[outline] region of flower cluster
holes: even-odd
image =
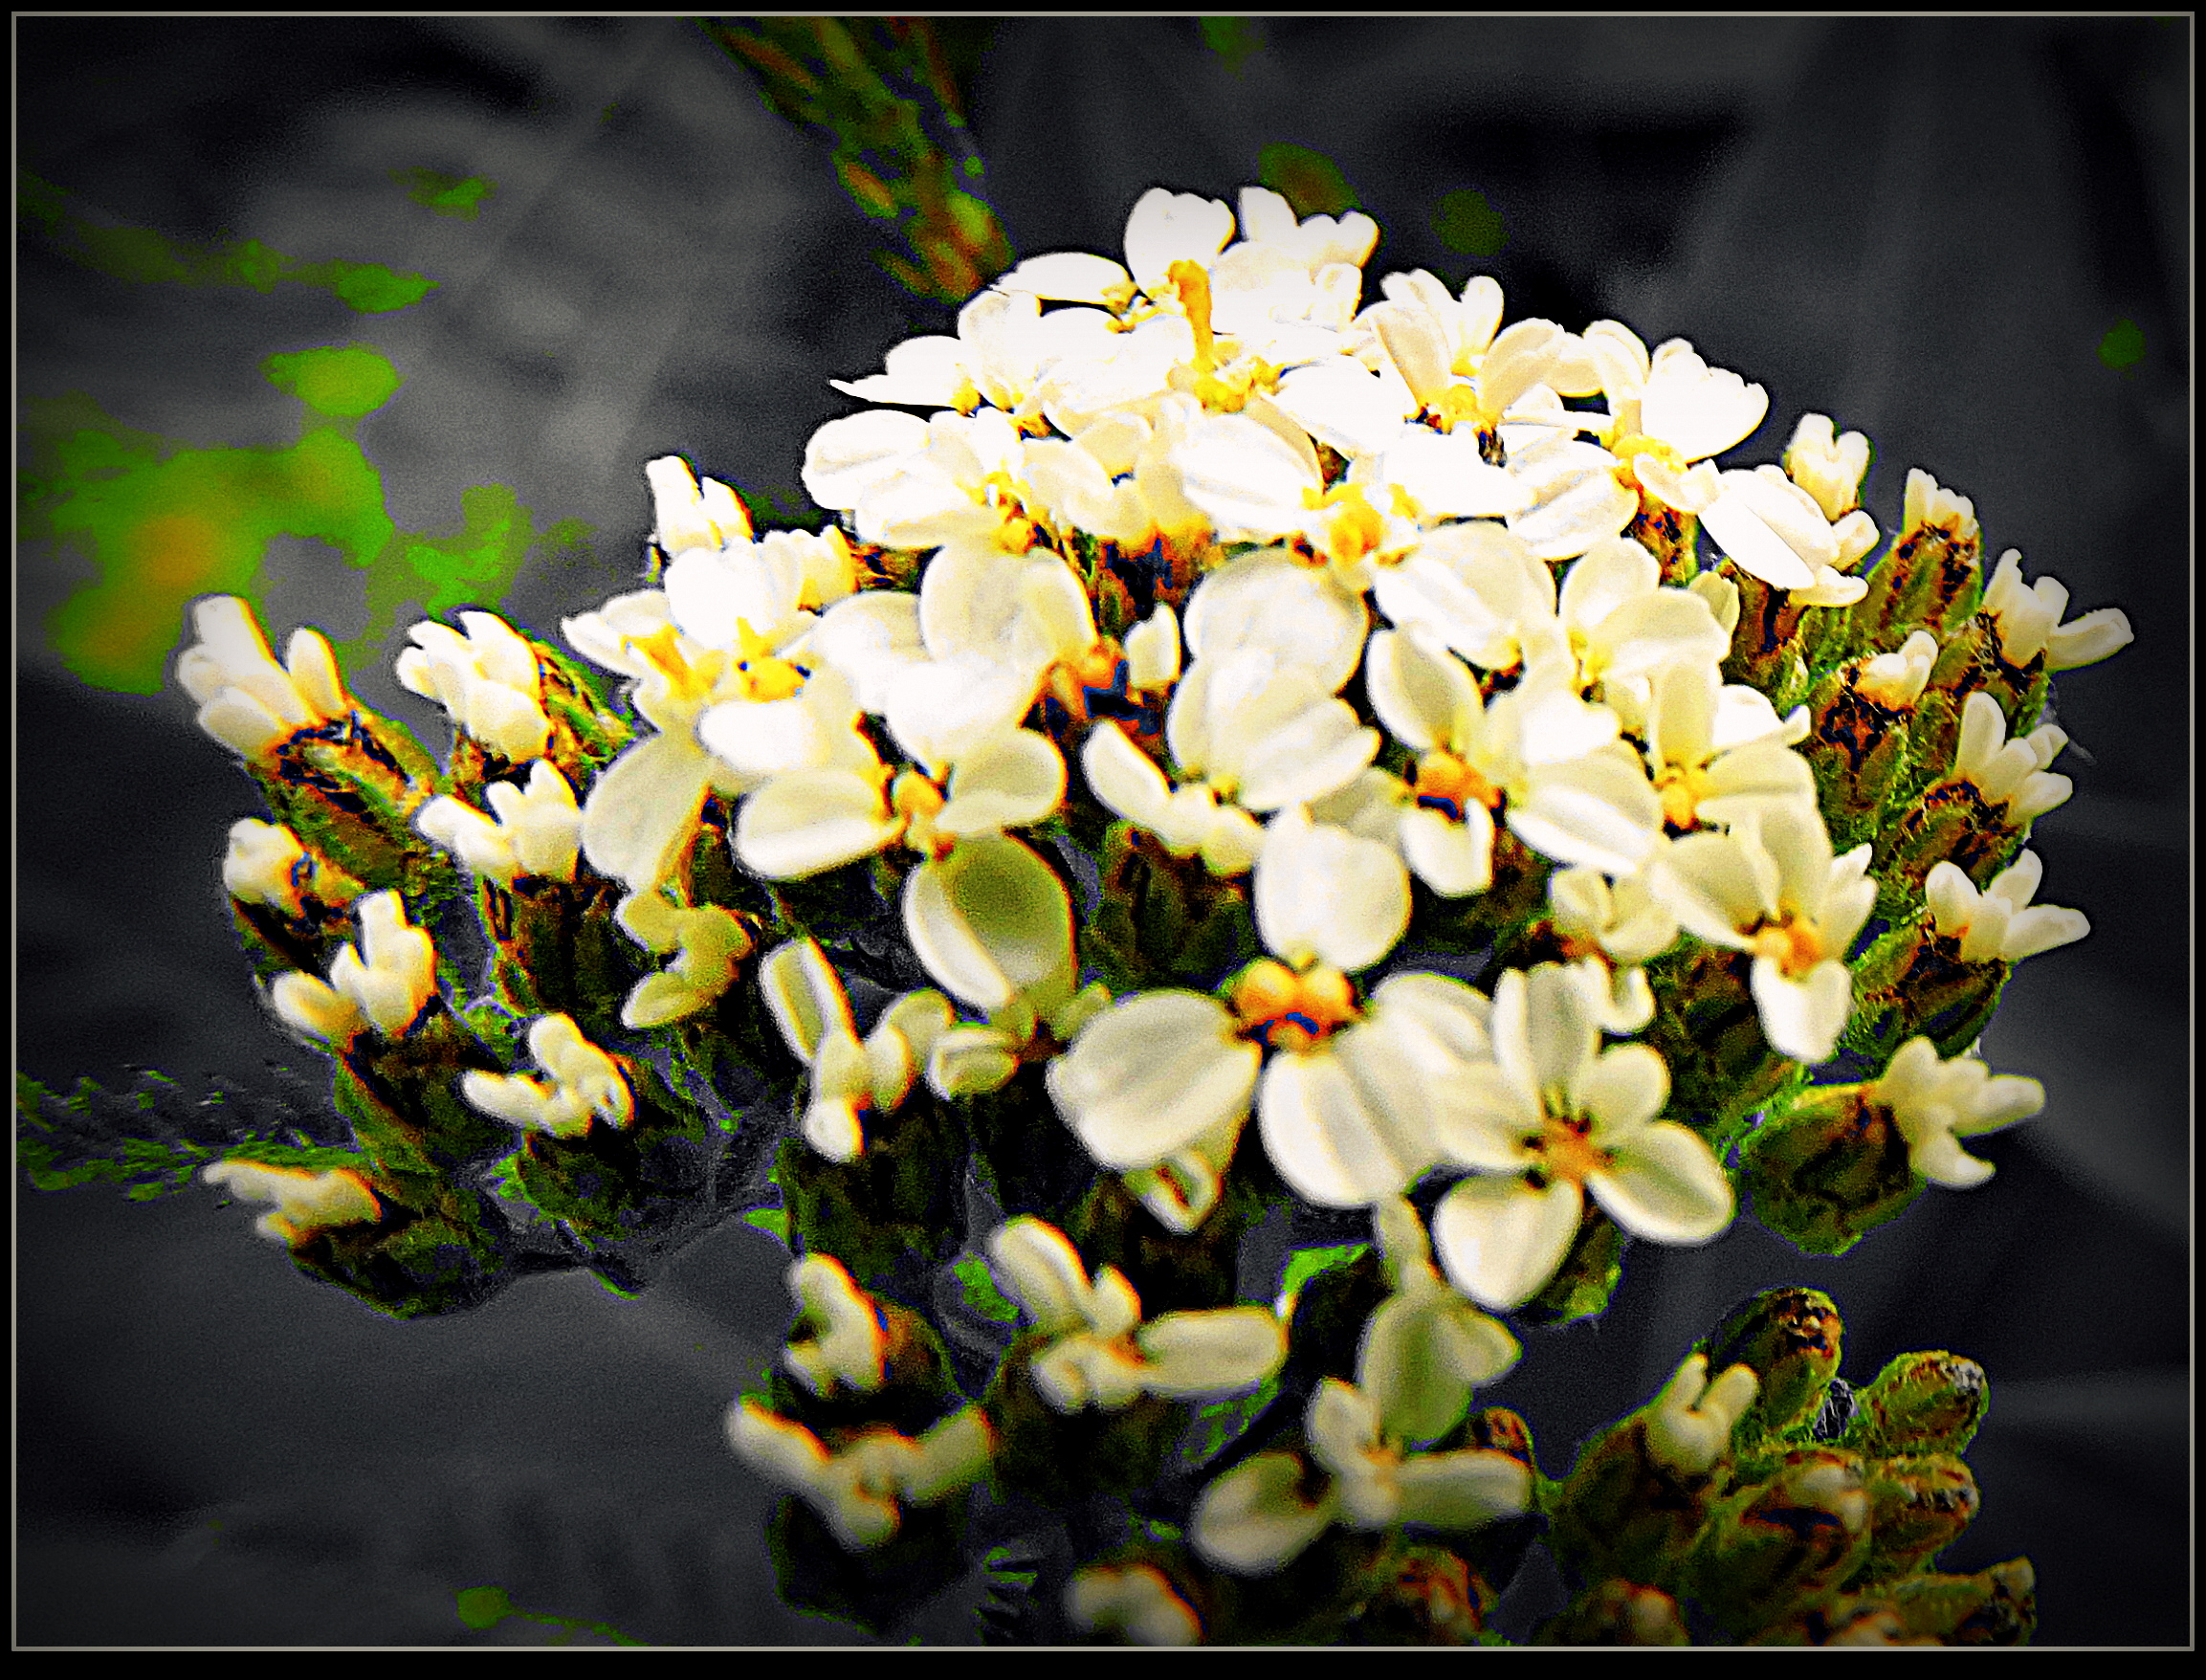
[[[1862,503],[1868,440],[1806,414],[1778,461],[1719,467],[1769,416],[1763,387],[1618,323],[1508,322],[1495,282],[1388,274],[1365,301],[1370,218],[1312,216],[1255,188],[1237,206],[1155,189],[1134,209],[1119,254],[1032,257],[964,304],[950,334],[898,343],[805,449],[804,483],[834,524],[760,534],[737,492],[673,456],[651,462],[647,585],[564,622],[565,640],[626,697],[486,612],[415,628],[398,674],[452,719],[449,771],[360,710],[310,631],[278,667],[239,603],[209,604],[178,674],[291,825],[239,829],[224,877],[279,967],[270,998],[282,1022],[342,1052],[348,1102],[387,1118],[351,1197],[288,1221],[436,1207],[493,1272],[553,1248],[616,1281],[738,1207],[790,1240],[813,1336],[728,1421],[738,1452],[801,1497],[775,1544],[819,1604],[863,1619],[920,1590],[976,1484],[1051,1506],[1172,1486],[1186,1534],[1092,1552],[1028,1626],[1183,1640],[1348,1626],[1397,1570],[1507,1574],[1470,1536],[1541,1508],[1522,1424],[1470,1404],[1521,1352],[1512,1331],[1600,1311],[1628,1241],[1707,1244],[1742,1205],[1805,1249],[1838,1249],[1923,1190],[1988,1175],[1955,1141],[2036,1111],[2043,1093],[1964,1055],[2014,962],[2083,936],[2077,913],[2038,906],[2029,823],[2067,796],[2047,680],[2130,639],[2119,611],[2062,623],[2067,591],[2004,557],[1987,581],[1974,507],[1916,471],[1892,541]],[[1630,1439],[1630,1472],[1706,1487],[1768,1378],[1689,1363]],[[1368,1224],[1377,1247],[1269,1308],[1244,1300],[1271,1213]],[[489,993],[440,1011],[430,917],[466,879],[491,949]],[[1828,1475],[1801,1459],[1754,1495],[1812,1500]]]

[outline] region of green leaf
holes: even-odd
[[[960,1284],[966,1304],[982,1316],[995,1322],[1014,1323],[1019,1315],[1019,1309],[1001,1293],[984,1260],[978,1253],[965,1253],[955,1263],[953,1270]]]
[[[786,1247],[791,1247],[787,1211],[781,1207],[761,1208],[745,1211],[741,1216],[741,1222],[765,1232]]]

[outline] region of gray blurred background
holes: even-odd
[[[1493,1399],[1523,1409],[1553,1474],[1586,1430],[1646,1395],[1721,1309],[1768,1282],[1817,1283],[1840,1301],[1855,1382],[1905,1348],[1952,1347],[1989,1367],[1994,1409],[1973,1452],[1985,1510],[1947,1568],[2028,1554],[2039,1567],[2042,1644],[2180,1644],[2190,1628],[2190,23],[2186,20],[1258,20],[1231,64],[1185,19],[1004,20],[973,84],[986,189],[1019,252],[1117,249],[1127,210],[1152,184],[1229,198],[1279,140],[1332,157],[1386,232],[1367,272],[1495,273],[1516,315],[1628,321],[1650,344],[1676,335],[1771,391],[1770,420],[1730,461],[1775,460],[1803,409],[1875,439],[1868,505],[1890,529],[1909,466],[1975,498],[1992,556],[2011,544],[2087,608],[2123,606],[2138,641],[2058,688],[2076,798],[2038,825],[2047,901],[2085,909],[2094,937],[2023,966],[1983,1048],[1996,1068],[2045,1081],[2046,1115],[1979,1146],[2000,1173],[1974,1194],[1935,1191],[1842,1262],[1808,1260],[1744,1226],[1706,1250],[1638,1249],[1604,1321],[1540,1336]],[[302,260],[376,261],[440,281],[415,307],[358,316],[325,291],[136,284],[87,271],[26,230],[19,238],[19,396],[87,394],[125,425],[195,446],[289,443],[299,410],[254,371],[270,351],[363,341],[391,358],[407,384],[359,432],[402,527],[452,530],[467,486],[511,484],[537,519],[592,526],[587,551],[522,569],[509,607],[539,630],[632,583],[650,510],[640,465],[659,453],[794,503],[805,438],[849,404],[825,383],[875,370],[889,343],[947,322],[870,262],[880,233],[839,192],[824,146],[770,116],[737,65],[677,19],[173,19],[18,18],[18,161],[112,221],[196,242],[249,236]],[[399,1326],[305,1280],[203,1191],[137,1205],[103,1188],[48,1196],[18,1189],[17,1641],[28,1644],[455,1644],[548,1638],[521,1623],[473,1635],[453,1614],[456,1589],[496,1582],[524,1607],[610,1624],[651,1643],[790,1644],[856,1638],[777,1602],[759,1536],[766,1498],[722,1446],[718,1414],[787,1321],[780,1249],[755,1230],[724,1228],[634,1301],[577,1275],[526,1282],[471,1316]],[[87,555],[40,543],[18,555],[18,1069],[55,1087],[143,1067],[265,1084],[267,1061],[313,1065],[258,1015],[215,876],[228,823],[259,807],[227,753],[193,731],[188,702],[88,689],[48,649],[46,616],[97,573]],[[325,544],[273,544],[271,634],[306,621],[358,633],[361,582]],[[1491,259],[1449,251],[1429,219],[1443,193],[1478,189],[1509,234]],[[496,183],[474,221],[432,215],[391,180],[416,166]],[[350,674],[364,697],[437,735],[384,668]],[[1535,1571],[1509,1601],[1517,1631],[1556,1603]],[[950,1603],[899,1633],[961,1637]],[[2142,355],[2117,369],[2099,351],[2121,321]]]

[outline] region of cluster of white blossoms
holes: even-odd
[[[1733,1219],[1732,1181],[1646,1033],[1659,1009],[1645,968],[1681,943],[1735,978],[1770,1052],[1809,1068],[1831,1061],[1858,1003],[1850,962],[1880,898],[1869,843],[1836,851],[1818,781],[1804,685],[1741,683],[1742,601],[1785,625],[1870,597],[1859,567],[1884,537],[1860,501],[1868,442],[1806,414],[1778,463],[1718,467],[1767,418],[1767,393],[1673,340],[1651,348],[1621,322],[1505,321],[1500,287],[1396,273],[1364,303],[1369,217],[1297,217],[1277,193],[1248,188],[1238,206],[1154,189],[1133,210],[1120,260],[1077,253],[1032,257],[843,391],[871,406],[816,431],[803,481],[837,527],[759,535],[737,494],[673,456],[651,462],[650,584],[563,623],[571,646],[621,680],[645,727],[594,773],[557,744],[539,650],[488,613],[416,629],[398,675],[488,751],[482,810],[446,793],[408,807],[414,830],[501,891],[615,886],[622,932],[670,963],[629,992],[623,1026],[647,1030],[712,1008],[754,954],[757,997],[805,1072],[799,1136],[824,1161],[857,1161],[910,1102],[1024,1089],[1171,1234],[1195,1233],[1217,1206],[1249,1119],[1275,1178],[1311,1205],[1370,1211],[1395,1292],[1367,1326],[1357,1376],[1313,1392],[1302,1452],[1259,1454],[1214,1484],[1195,1513],[1193,1544],[1229,1573],[1273,1570],[1333,1525],[1467,1524],[1525,1507],[1529,1470],[1496,1451],[1428,1450],[1517,1352],[1495,1320],[1541,1295],[1594,1214],[1654,1243],[1704,1244]],[[1044,1338],[1034,1382],[1062,1413],[1214,1391],[1278,1369],[1285,1333],[1265,1307],[1143,1316],[1131,1284],[1027,1217],[1002,1227],[990,1253]],[[930,986],[891,999],[863,1036],[828,949],[690,896],[691,861],[708,811],[751,876],[786,883],[871,860]],[[975,1413],[919,1439],[879,1432],[840,1449],[750,1400],[729,1421],[738,1450],[814,1500],[848,1545],[881,1544],[905,1505],[946,1498],[992,1450]],[[1111,987],[1087,958],[1099,831],[1201,894],[1246,907],[1257,940],[1208,989]],[[320,637],[302,631],[278,666],[240,603],[212,604],[179,672],[210,731],[260,766],[352,706]],[[331,1045],[405,1035],[435,987],[430,939],[389,891],[360,899],[361,949],[273,986],[283,1020]],[[528,1033],[540,1074],[468,1073],[469,1103],[562,1139],[634,1117],[623,1065],[552,1013]],[[2025,1086],[1914,1040],[1880,1088],[1930,1179],[1979,1176],[1955,1140],[2028,1113]],[[1982,689],[1954,697],[1952,762],[1925,766],[2017,834],[2069,793],[2052,723],[2009,738],[2010,707]],[[1970,963],[2011,962],[2083,935],[2081,916],[2032,904],[2041,871],[2028,853],[1983,888],[1941,861],[1910,911]],[[1996,657],[2035,675],[2103,658],[2130,638],[2116,611],[2061,624],[2067,591],[2005,556],[1980,603]],[[856,1385],[879,1355],[856,1285],[826,1259],[794,1278],[823,1334],[794,1352],[805,1383]],[[1709,1464],[1752,1392],[1688,1362],[1661,1413],[1667,1461]],[[1899,715],[1927,702],[1942,643],[1919,630],[1853,648],[1848,691]],[[239,900],[298,915],[303,848],[257,824],[236,833],[225,876]],[[1434,919],[1540,938],[1467,981],[1403,940],[1419,905]],[[1975,563],[1974,508],[1915,472],[1901,543],[1944,533]],[[1084,1618],[1179,1626],[1139,1571],[1089,1581]],[[1731,564],[1695,563],[1694,528]]]

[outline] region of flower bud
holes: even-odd
[[[1538,1645],[1610,1647],[1684,1647],[1692,1643],[1676,1601],[1661,1589],[1613,1578],[1584,1589],[1563,1613],[1542,1626],[1534,1637]]]
[[[1767,1290],[1737,1306],[1699,1346],[1712,1371],[1742,1363],[1759,1379],[1758,1392],[1737,1426],[1742,1444],[1767,1435],[1784,1435],[1809,1423],[1818,1413],[1840,1364],[1842,1326],[1835,1304],[1822,1292],[1795,1286]]]
[[[1974,1475],[1961,1458],[1950,1452],[1889,1459],[1873,1467],[1870,1476],[1872,1543],[1866,1573],[1870,1580],[1886,1580],[1912,1574],[1961,1535],[1977,1512],[1981,1500]]]
[[[2036,1626],[2035,1572],[2027,1558],[2015,1558],[1969,1576],[1926,1574],[1900,1580],[1884,1591],[1909,1633],[1929,1636],[1947,1646],[2014,1647],[2027,1644]]]
[[[1981,535],[1971,500],[1940,488],[1929,475],[1916,468],[1908,474],[1902,530],[1888,551],[1868,574],[1869,593],[1851,608],[1854,648],[1872,652],[1895,649],[1918,628],[1942,637],[1964,622],[1974,610],[1981,588]]]
[[[1989,1407],[1989,1384],[1982,1367],[1972,1360],[1944,1351],[1903,1354],[1889,1361],[1874,1382],[1856,1392],[1857,1410],[1841,1442],[1846,1448],[1872,1456],[1961,1452],[1968,1447]]]
[[[1813,1446],[1789,1452],[1773,1475],[1726,1498],[1712,1511],[1686,1569],[1695,1594],[1728,1633],[1740,1639],[1803,1614],[1833,1594],[1858,1566],[1870,1546],[1870,1501],[1862,1462],[1852,1451]]]
[[[1908,1141],[1886,1109],[1869,1099],[1865,1086],[1812,1087],[1743,1138],[1740,1148],[1741,1183],[1759,1221],[1809,1253],[1842,1254],[1870,1229],[1896,1217],[1921,1193],[1922,1183],[1911,1165]]]

